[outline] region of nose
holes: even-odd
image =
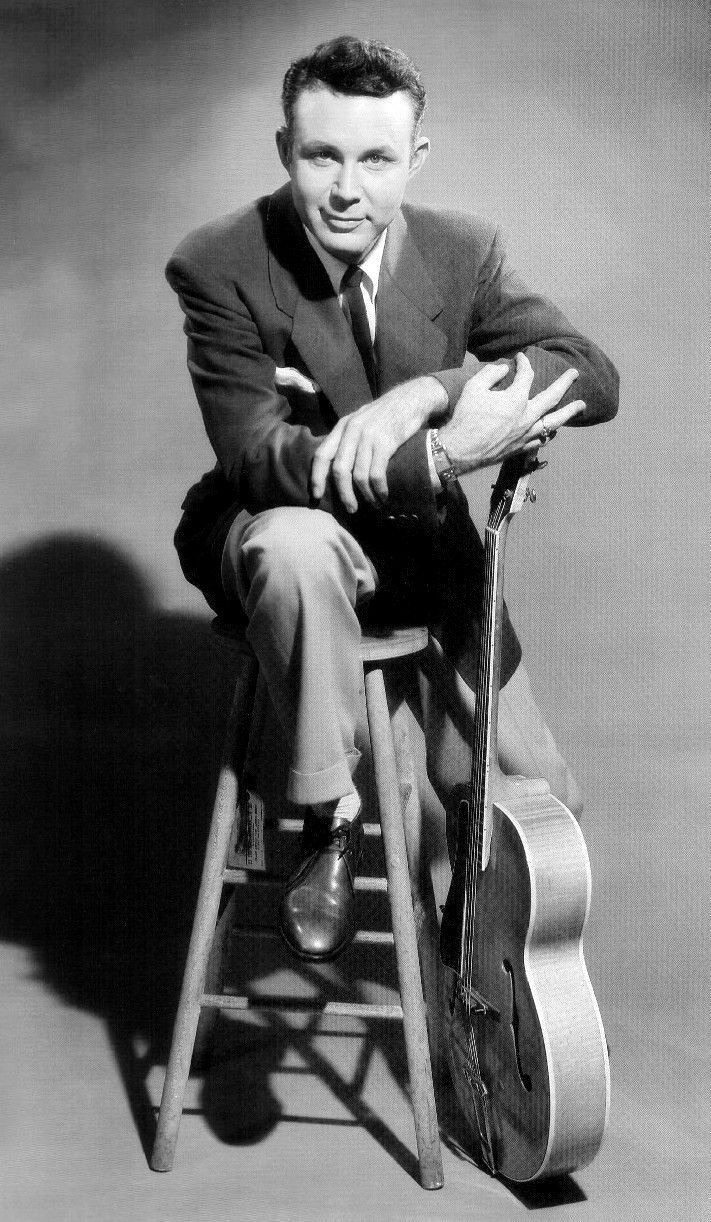
[[[332,202],[339,207],[346,208],[360,199],[360,190],[357,175],[357,168],[351,163],[344,161],[339,167],[331,189]]]

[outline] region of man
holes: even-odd
[[[282,935],[295,953],[309,960],[332,959],[347,946],[355,930],[353,876],[360,854],[362,813],[353,775],[359,757],[354,736],[363,695],[358,649],[363,615],[395,622],[425,620],[468,686],[474,683],[483,552],[457,477],[546,442],[563,423],[591,424],[615,415],[618,383],[613,366],[549,302],[528,292],[507,266],[496,228],[456,213],[401,206],[408,181],[422,166],[430,146],[420,129],[426,94],[409,58],[381,44],[343,36],[291,64],[283,86],[284,126],[277,134],[277,149],[290,181],[273,195],[191,234],[176,251],[166,271],[185,311],[189,368],[218,466],[189,492],[175,540],[185,572],[218,611],[242,618],[293,752],[287,797],[304,810],[303,861],[288,884],[279,909]],[[554,793],[573,809],[580,808],[578,791],[534,702],[508,617],[504,627],[499,745],[505,772],[546,777]]]

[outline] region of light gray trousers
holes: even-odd
[[[231,527],[222,556],[222,580],[227,595],[240,601],[249,621],[246,634],[258,660],[273,705],[292,749],[287,798],[299,806],[335,800],[354,789],[352,774],[361,755],[356,746],[356,732],[363,710],[363,675],[359,652],[361,629],[355,607],[374,595],[378,581],[375,569],[356,540],[331,515],[319,510],[284,506],[252,515],[242,510]],[[526,670],[521,664],[499,695],[499,761],[505,774],[547,779],[553,793],[578,816],[582,805],[579,791],[533,698]],[[474,695],[460,682],[465,701]]]

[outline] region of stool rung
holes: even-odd
[[[300,833],[303,826],[303,820],[297,818],[283,817],[278,819],[278,825],[279,831],[290,833]],[[365,836],[376,837],[381,837],[381,827],[379,822],[369,822],[362,825],[362,829]]]
[[[264,926],[234,926],[230,932],[231,936],[248,937],[263,941],[280,940],[280,934],[276,928]],[[394,939],[392,931],[366,930],[358,930],[355,935],[352,943],[363,945],[394,945]]]
[[[228,867],[223,870],[222,878],[224,883],[235,885],[255,884],[263,886],[282,886],[287,880],[286,876],[276,875],[260,871],[250,871]],[[387,881],[384,877],[358,876],[354,881],[355,890],[362,891],[383,892],[387,891]]]
[[[254,998],[229,994],[203,994],[200,1004],[204,1007],[228,1010],[260,1012],[288,1011],[308,1017],[329,1016],[337,1016],[399,1020],[403,1019],[402,1007],[398,1004],[383,1004],[329,1001],[319,1005],[314,1005],[312,1000],[280,997],[268,998]]]

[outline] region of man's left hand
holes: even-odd
[[[398,386],[338,421],[331,432],[318,447],[314,456],[310,478],[310,489],[313,499],[321,500],[330,474],[342,503],[350,514],[358,510],[356,488],[366,502],[374,505],[386,501],[388,496],[387,467],[396,450],[431,420],[441,416],[448,409],[448,396],[441,383],[434,377],[424,376]]]

